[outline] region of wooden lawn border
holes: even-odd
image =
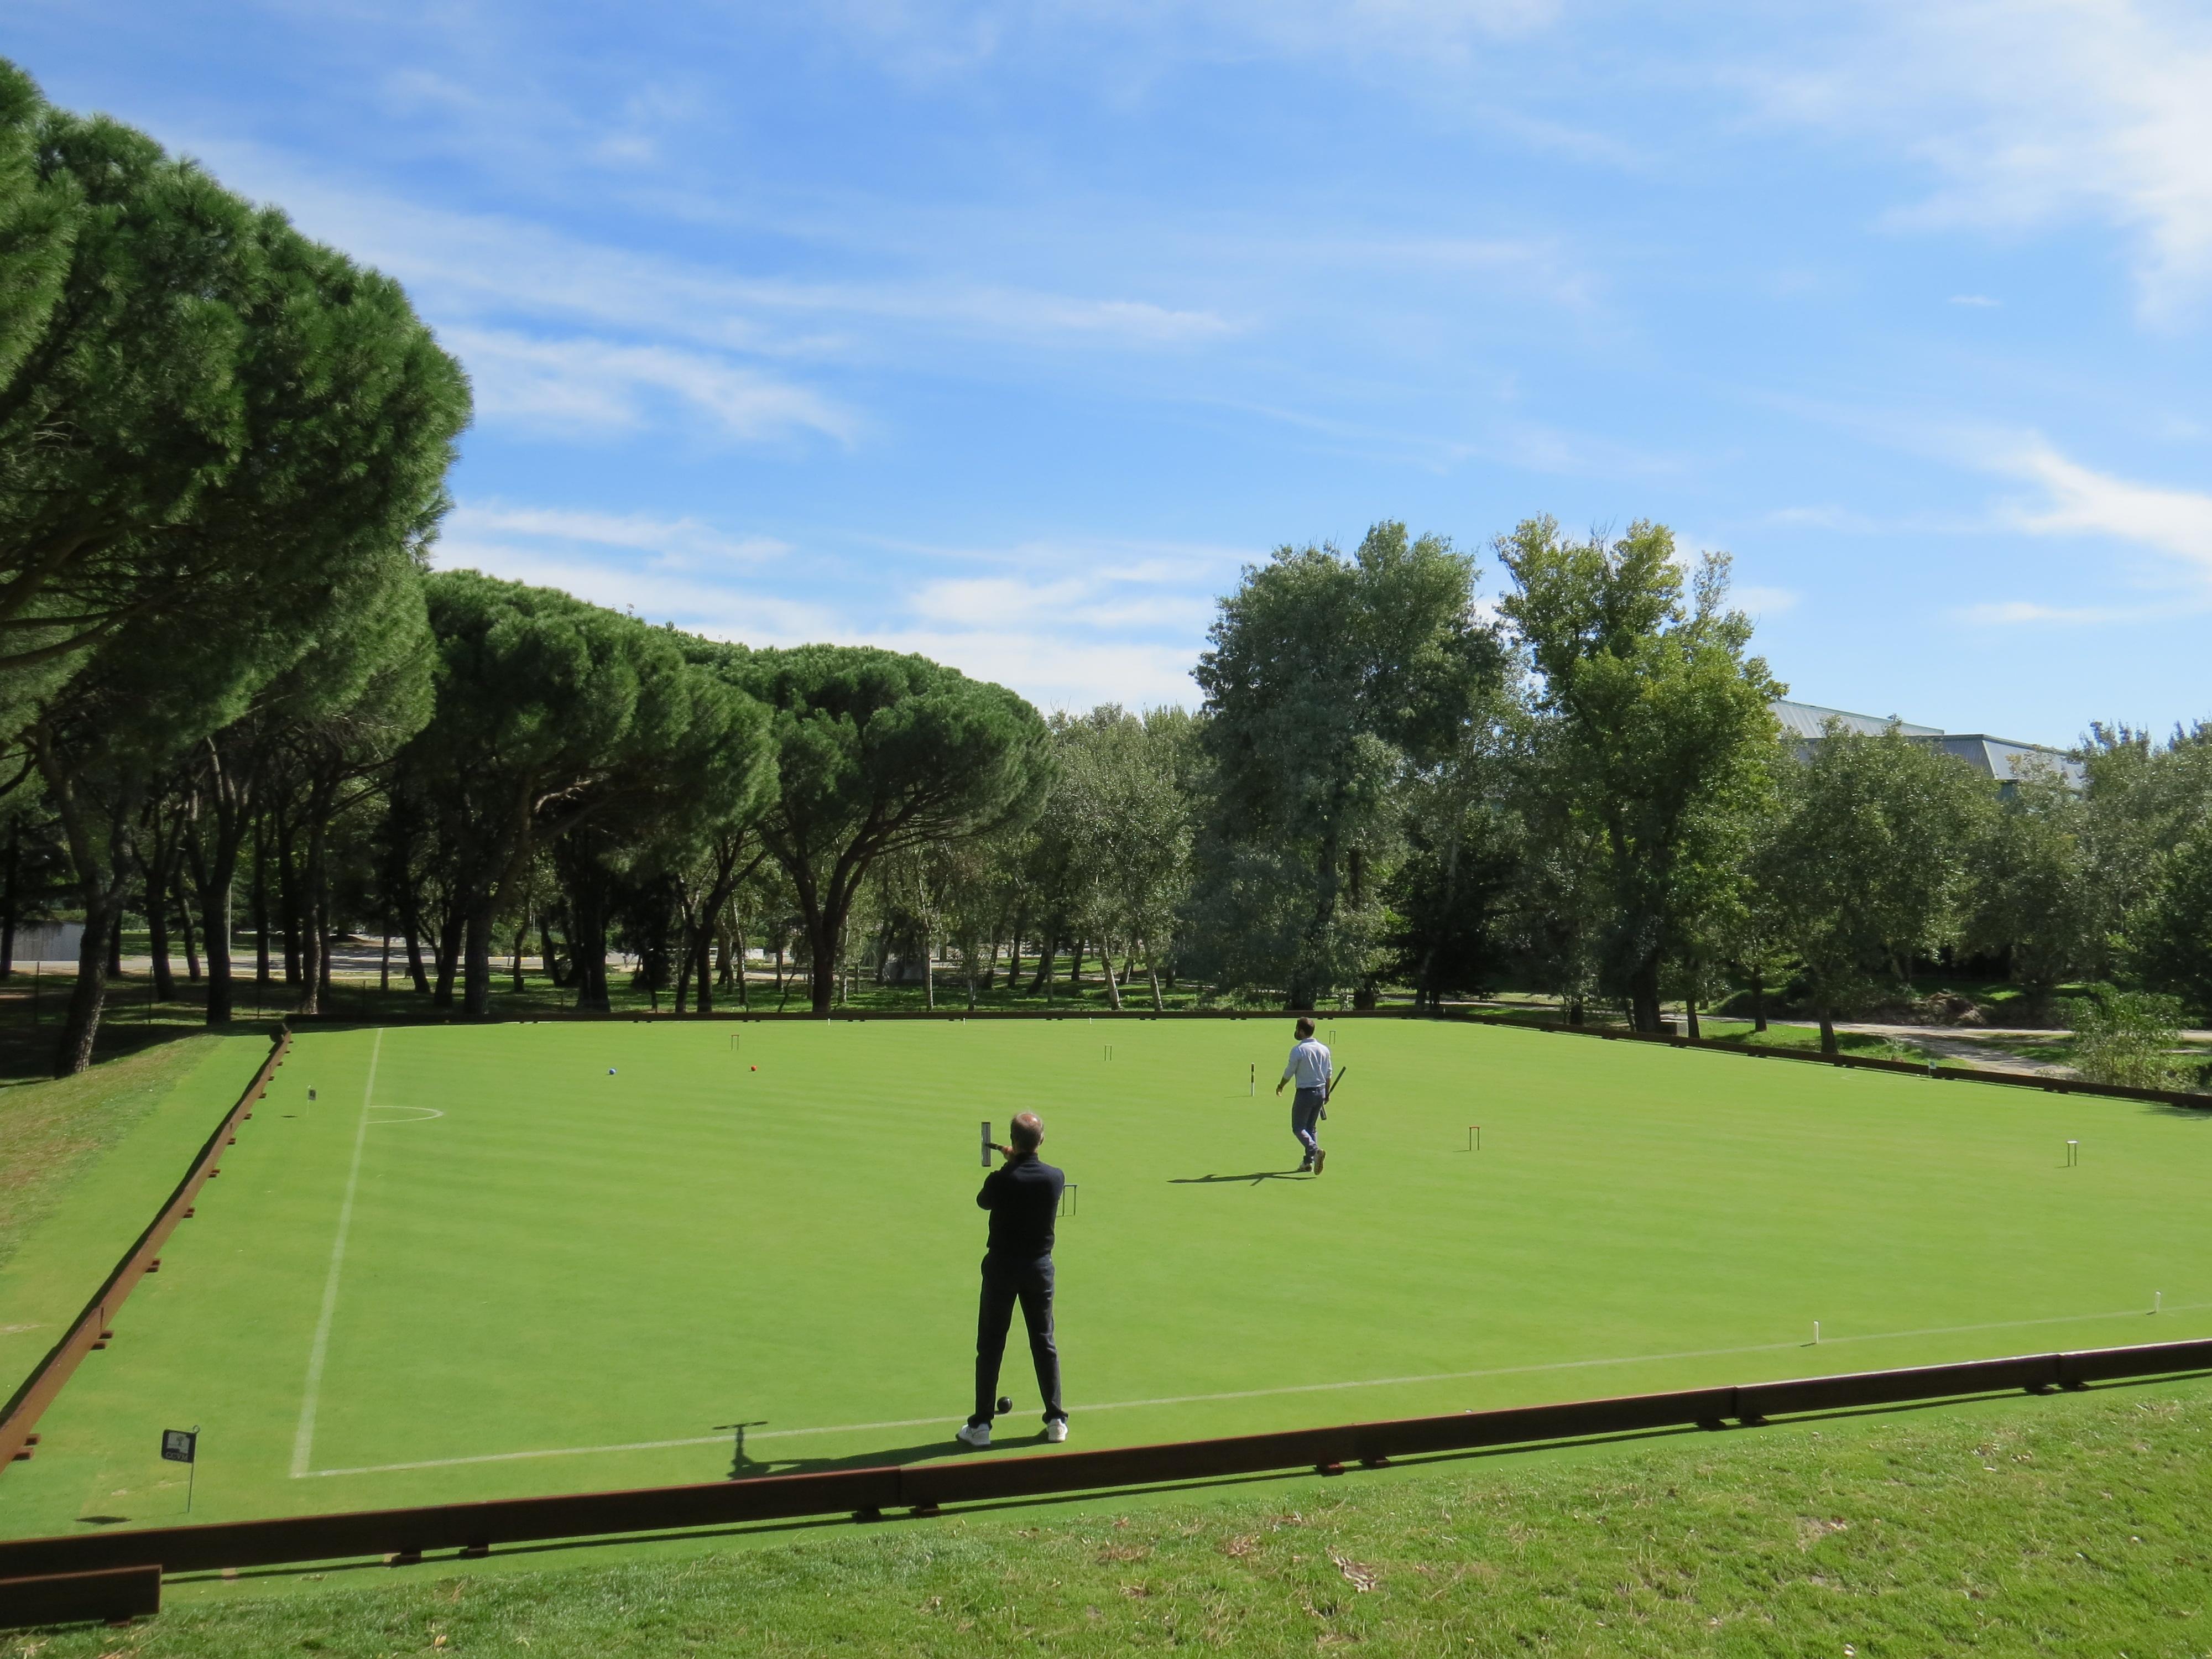
[[[32,1455],[39,1441],[34,1425],[89,1352],[106,1346],[112,1334],[110,1322],[143,1275],[160,1269],[159,1249],[190,1209],[200,1188],[219,1171],[219,1158],[283,1060],[292,1040],[289,1030],[279,1030],[269,1054],[236,1103],[204,1143],[165,1204],[127,1251],[66,1333],[47,1352],[0,1409],[0,1472]]]

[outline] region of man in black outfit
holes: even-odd
[[[1067,1436],[1053,1321],[1054,1224],[1064,1182],[1063,1172],[1038,1158],[1044,1130],[1034,1112],[1023,1112],[1012,1120],[1005,1164],[987,1176],[975,1203],[991,1214],[987,1254],[981,1265],[974,1413],[955,1437],[973,1448],[988,1448],[999,1375],[1013,1307],[1018,1300],[1026,1325],[1037,1382],[1044,1403],[1045,1438],[1063,1443]]]

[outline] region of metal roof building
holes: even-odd
[[[1769,704],[1785,737],[1801,758],[1807,758],[1823,737],[1828,722],[1836,721],[1845,730],[1876,736],[1894,726],[1903,737],[1959,757],[1980,772],[2008,785],[2027,769],[2047,767],[2056,770],[2077,789],[2087,782],[2083,765],[2063,750],[1996,738],[1985,733],[1953,734],[1936,727],[1905,723],[1893,717],[1879,718],[1791,701],[1776,700]]]

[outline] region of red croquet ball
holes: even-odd
[[[757,1072],[757,1066],[754,1064],[750,1069],[754,1072]]]

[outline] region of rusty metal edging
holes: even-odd
[[[1326,1473],[1407,1457],[1693,1427],[1763,1423],[1771,1417],[2009,1392],[2080,1389],[2095,1381],[2212,1371],[2212,1339],[2041,1354],[1097,1450],[791,1474],[682,1486],[0,1540],[0,1581],[157,1565],[168,1574],[382,1555],[410,1559],[434,1549],[481,1553],[497,1545],[691,1529],[842,1514],[870,1519],[896,1507],[931,1514],[943,1506],[1318,1468]]]
[[[0,1410],[0,1472],[28,1455],[36,1443],[35,1424],[88,1353],[105,1345],[111,1334],[108,1325],[141,1279],[159,1267],[158,1251],[208,1179],[218,1172],[219,1158],[284,1059],[291,1042],[289,1030],[281,1028],[268,1054],[239,1099],[204,1145],[167,1202],[130,1248],[64,1335],[46,1353]]]

